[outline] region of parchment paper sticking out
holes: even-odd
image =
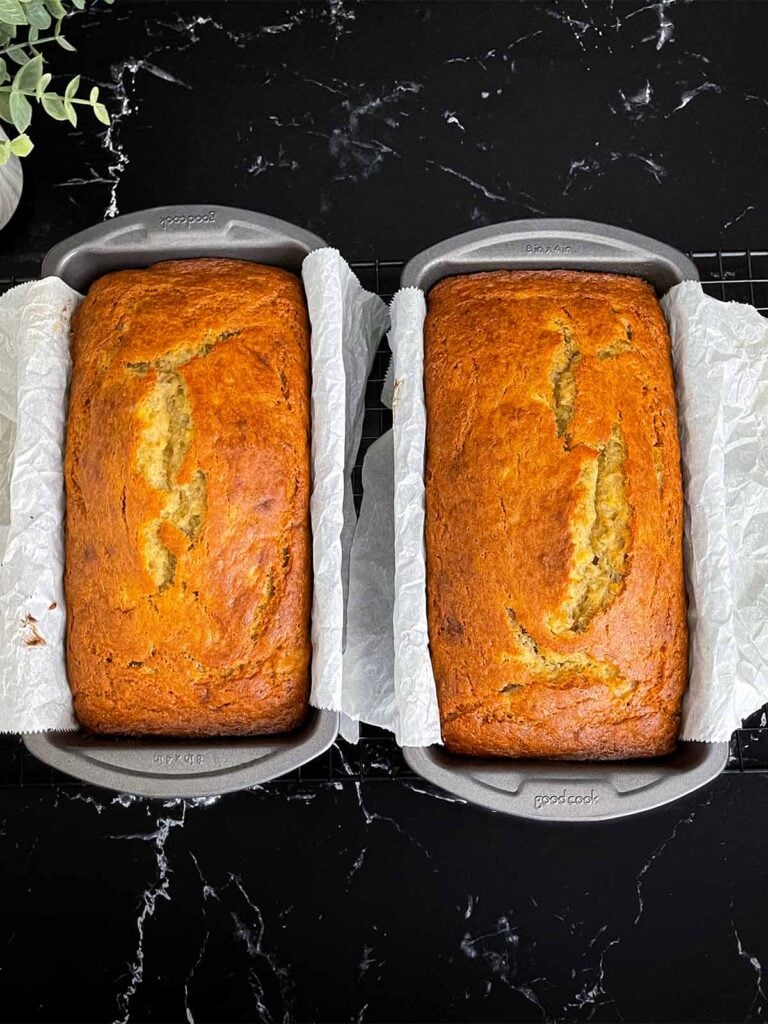
[[[697,283],[686,282],[673,288],[661,302],[671,330],[679,409],[685,501],[685,556],[689,599],[690,681],[684,704],[682,739],[725,742],[743,719],[768,701],[768,323],[754,308],[742,304],[721,302],[706,295]]]
[[[69,320],[81,297],[56,277],[15,287],[0,297],[0,545],[2,549],[0,585],[0,732],[30,732],[76,728],[65,668],[65,612],[63,592],[63,452],[66,416],[66,398],[70,372]]]
[[[375,295],[366,291],[336,249],[318,249],[305,258],[302,271],[312,329],[312,435],[313,489],[311,502],[314,578],[312,625],[313,654],[311,703],[320,708],[342,710],[342,665],[350,551],[356,520],[351,481],[351,474],[361,437],[365,403],[365,389],[375,353],[389,321],[385,304]]]
[[[434,678],[429,654],[426,611],[426,573],[424,543],[424,464],[426,417],[423,389],[423,325],[426,312],[425,297],[419,289],[410,288],[399,291],[392,302],[390,344],[393,351],[392,393],[394,425],[391,440],[387,434],[371,449],[364,466],[365,496],[356,535],[351,587],[357,598],[350,608],[349,633],[355,640],[345,664],[345,703],[364,721],[392,729],[400,746],[419,746],[442,742]],[[391,526],[379,503],[388,501],[393,519]],[[366,632],[371,622],[374,635]]]

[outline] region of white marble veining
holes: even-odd
[[[631,120],[640,121],[646,114],[653,101],[653,89],[650,80],[646,79],[645,84],[633,91],[624,91],[619,89],[620,106],[622,111],[629,116]]]
[[[118,1014],[115,1019],[115,1024],[127,1024],[131,1016],[132,1001],[144,978],[144,965],[145,959],[144,944],[146,923],[155,915],[158,899],[170,900],[169,890],[172,871],[166,850],[166,844],[171,830],[184,826],[186,815],[186,805],[182,803],[180,817],[158,817],[155,830],[148,834],[135,834],[118,837],[125,839],[138,840],[152,844],[154,850],[156,866],[156,877],[140,896],[140,910],[136,922],[137,944],[132,961],[128,965],[128,979],[125,988],[117,996]]]
[[[271,160],[267,158],[262,154],[258,154],[246,169],[248,174],[256,177],[270,170],[283,170],[294,171],[299,169],[300,165],[295,159],[286,158],[282,144],[278,149],[275,159]]]
[[[138,61],[115,66],[112,70],[114,103],[111,110],[111,122],[104,134],[103,144],[111,160],[107,168],[107,178],[110,183],[108,201],[104,215],[106,219],[116,216],[119,212],[117,192],[122,176],[129,164],[130,158],[119,138],[119,134],[122,120],[131,114],[132,106],[129,91],[138,69]]]
[[[750,213],[756,209],[756,205],[751,203],[746,206],[739,212],[724,222],[723,227],[723,232],[738,223]]]
[[[745,1020],[763,1019],[768,1002],[768,998],[763,988],[763,979],[764,969],[760,960],[752,953],[745,949],[735,923],[731,920],[731,926],[738,956],[747,964],[754,976],[754,994]]]
[[[544,7],[544,12],[553,19],[562,23],[568,27],[582,51],[586,52],[586,47],[583,40],[586,34],[595,27],[591,20],[581,20],[573,16],[569,13],[573,6],[561,8],[556,5],[548,5]]]
[[[397,126],[397,117],[407,116],[401,105],[411,97],[417,97],[423,88],[422,83],[413,81],[396,81],[385,91],[379,94],[357,91],[359,98],[355,101],[345,97],[339,105],[340,120],[329,131],[319,130],[310,132],[327,140],[329,152],[337,166],[339,176],[354,182],[365,180],[378,171],[388,158],[397,158],[398,154],[395,148],[370,133],[371,126],[378,124],[391,128]]]
[[[230,914],[234,927],[233,936],[245,946],[251,962],[248,972],[248,981],[259,1020],[269,1022],[274,1019],[266,1001],[267,997],[258,969],[259,961],[263,962],[271,972],[279,987],[284,1008],[290,999],[290,973],[273,955],[264,949],[263,942],[265,931],[264,919],[260,909],[252,900],[245,889],[239,876],[231,874],[230,881],[243,898],[251,913],[251,921],[245,921],[238,912],[231,910]]]
[[[666,169],[653,154],[634,152],[624,152],[611,151],[587,156],[571,161],[569,169],[566,175],[562,194],[567,197],[577,180],[583,176],[601,177],[611,164],[624,161],[630,161],[638,163],[659,185],[667,175]]]
[[[496,202],[504,202],[506,197],[498,193],[494,192],[486,186],[458,170],[452,167],[429,160],[427,160],[427,166],[433,166],[445,173],[451,175],[468,184],[471,188],[480,193],[486,198]]]
[[[587,973],[587,979],[583,981],[582,986],[574,995],[573,999],[565,1005],[565,1010],[572,1009],[580,1012],[590,1008],[594,1013],[600,1006],[607,1005],[612,1006],[619,1019],[623,1020],[614,999],[608,995],[605,986],[605,958],[608,950],[619,944],[621,938],[614,938],[606,943],[601,949],[597,963],[594,968],[584,968],[578,973],[582,976]],[[595,941],[604,931],[603,927],[589,944],[590,949]],[[591,1012],[586,1019],[591,1019]]]
[[[643,893],[645,877],[678,836],[679,832],[684,826],[693,824],[697,814],[701,809],[711,804],[714,794],[710,791],[706,798],[687,815],[676,822],[669,836],[656,846],[637,874],[635,881],[637,908],[633,924],[638,924],[645,910],[645,904]]]
[[[496,927],[489,931],[474,935],[467,931],[463,934],[459,947],[461,952],[471,960],[479,959],[488,970],[486,982],[486,995],[490,992],[494,984],[498,982],[522,996],[535,1007],[542,1020],[548,1020],[548,1015],[534,986],[546,979],[539,977],[523,980],[519,977],[518,958],[521,945],[521,937],[513,928],[509,916],[503,915],[497,919]]]
[[[722,87],[711,81],[705,81],[694,88],[685,90],[682,94],[678,105],[673,108],[673,113],[683,109],[698,96],[706,92],[722,93]]]
[[[667,44],[675,41],[675,26],[669,13],[677,0],[660,0],[657,2],[645,5],[631,12],[625,16],[625,20],[649,11],[655,15],[657,20],[657,27],[655,32],[644,37],[642,42],[653,42],[657,51],[661,51]]]
[[[467,131],[459,118],[456,111],[445,111],[443,116],[447,124],[454,125],[463,132]]]
[[[264,945],[266,926],[263,913],[250,894],[241,875],[229,871],[225,883],[217,888],[210,884],[204,875],[197,857],[190,851],[190,855],[200,880],[203,912],[206,923],[199,950],[186,975],[184,986],[184,1012],[188,1024],[195,1024],[193,1005],[193,985],[208,950],[211,935],[218,926],[209,920],[208,904],[215,903],[229,920],[233,942],[243,947],[249,959],[247,981],[257,1018],[262,1021],[269,1022],[279,1019],[291,1021],[292,981],[290,970]],[[269,1005],[265,982],[268,977],[277,983],[283,1012],[277,1012]],[[285,908],[280,917],[284,919],[292,910],[293,906]]]
[[[195,1019],[190,1004],[190,986],[193,984],[196,973],[207,951],[210,935],[210,930],[206,928],[200,947],[199,952],[195,961],[190,968],[186,975],[183,990],[184,1012],[187,1024],[196,1024]]]
[[[408,842],[424,854],[427,859],[431,861],[432,855],[429,849],[414,836],[398,821],[394,818],[368,809],[363,796],[362,783],[355,781],[354,786],[358,801],[366,826],[370,826],[375,823],[380,822],[392,827],[396,832],[406,838]]]

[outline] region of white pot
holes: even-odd
[[[8,162],[0,167],[0,229],[6,225],[15,211],[20,200],[23,182],[23,173],[20,159],[12,154]],[[2,127],[0,127],[0,140],[7,140],[8,136]]]

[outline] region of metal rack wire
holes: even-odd
[[[360,744],[354,747],[339,741],[330,751],[276,783],[291,786],[352,784],[387,779],[405,779],[413,777],[391,735],[373,727],[362,727]],[[703,287],[707,293],[721,300],[747,302],[768,318],[768,250],[748,250],[730,251],[715,250],[690,254],[699,270]],[[68,786],[77,788],[80,783],[45,766],[30,755],[16,737],[0,735],[0,788]],[[380,395],[390,356],[387,343],[383,340],[378,350],[367,386],[362,441],[353,475],[353,490],[358,503],[362,494],[361,471],[363,457],[369,445],[391,427],[391,412],[381,404]],[[767,706],[753,716],[733,735],[728,771],[768,772],[768,710]],[[351,264],[364,286],[388,300],[397,288],[404,261],[375,259]],[[17,276],[7,273],[0,276],[0,293],[24,280],[27,274]]]
[[[721,300],[744,302],[756,307],[764,316],[768,316],[768,250],[750,250],[728,251],[718,250],[691,254],[699,270],[703,287],[706,292]]]

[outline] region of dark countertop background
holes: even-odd
[[[563,826],[511,819],[457,803],[387,764],[385,744],[372,735],[359,750],[344,746],[296,779],[212,801],[152,802],[55,782],[10,739],[0,745],[0,778],[22,780],[0,786],[0,1019],[25,1021],[538,1021],[734,1021],[767,1019],[768,864],[764,848],[768,807],[768,774],[731,774],[676,805],[619,823]],[[102,85],[115,122],[107,132],[84,115],[79,129],[39,122],[20,211],[0,236],[1,274],[33,275],[51,243],[108,215],[173,202],[212,202],[258,209],[305,225],[337,245],[350,260],[403,259],[448,234],[521,215],[579,216],[632,227],[686,250],[768,249],[768,205],[764,198],[768,150],[768,5],[757,2],[362,3],[118,2],[77,17],[67,33],[80,52],[50,54],[56,65]]]

